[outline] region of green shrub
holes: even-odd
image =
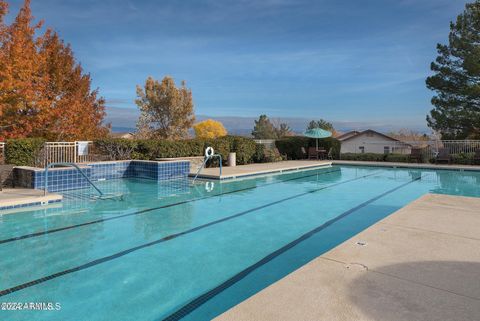
[[[217,154],[221,155],[223,163],[225,164],[228,158],[228,154],[230,153],[231,149],[231,145],[233,144],[233,140],[228,136],[223,136],[225,137],[221,137],[214,139],[209,139],[205,141],[204,149],[205,148],[209,146],[213,148],[215,152],[215,154]],[[218,159],[214,159],[208,162],[210,167],[217,166],[218,166]]]
[[[384,161],[386,156],[385,154],[365,153],[344,153],[340,155],[340,159],[343,160],[366,161]]]
[[[287,156],[287,159],[302,159],[307,156],[302,152],[302,146],[308,153],[308,147],[316,147],[316,139],[300,136],[295,136],[293,137],[287,137],[276,141],[275,144],[281,154]],[[318,147],[328,151],[331,150],[332,157],[336,159],[339,157],[340,151],[340,143],[337,139],[333,138],[318,139]]]
[[[255,151],[255,153],[253,157],[253,162],[258,163],[266,162],[265,161],[265,149],[266,151],[265,145],[261,144],[256,144]]]
[[[284,160],[282,156],[277,148],[268,148],[264,150],[264,162],[278,162]]]
[[[410,156],[405,154],[398,154],[392,153],[385,156],[385,161],[388,162],[395,162],[406,163],[410,162]]]
[[[474,159],[475,153],[461,153],[457,154],[453,154],[452,157],[452,163],[456,164],[467,165],[471,165],[474,163]]]
[[[248,138],[237,136],[233,136],[233,147],[230,149],[236,153],[237,164],[242,165],[251,163],[255,162],[255,158],[257,150],[257,145],[254,140]]]
[[[22,139],[10,139],[6,141],[5,148],[5,163],[20,166],[36,166],[41,164],[43,160],[41,155],[45,141],[44,139],[40,138],[26,138]]]
[[[155,160],[159,158],[173,158],[184,157],[203,156],[206,147],[211,146],[214,148],[216,154],[220,154],[225,163],[230,152],[237,152],[237,163],[241,165],[253,162],[256,150],[256,144],[252,139],[235,136],[227,136],[218,138],[206,140],[200,139],[191,139],[175,141],[165,140],[137,140],[115,139],[104,139],[95,141],[95,146],[98,152],[107,155],[112,159],[136,159]],[[214,161],[211,165],[218,165],[218,161]]]
[[[143,155],[144,159],[153,160],[160,158],[171,158],[184,157],[201,156],[203,152],[204,141],[200,140],[184,140],[180,141],[158,140],[139,140],[138,145],[137,152],[141,155]]]
[[[133,140],[126,139],[120,138],[107,138],[94,141],[94,153],[104,155],[110,160],[123,160],[135,158],[137,156],[136,150],[137,146],[137,142]]]
[[[299,137],[293,136],[295,137],[287,137],[282,139],[276,140],[275,145],[278,150],[279,150],[280,154],[286,155],[288,159],[296,160],[297,159],[302,159],[307,156],[302,152],[302,146],[307,152],[310,140],[310,139],[306,137]]]

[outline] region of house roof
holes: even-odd
[[[350,131],[345,133],[344,133],[336,137],[338,140],[342,141],[354,136],[355,136],[361,132],[357,131]]]
[[[407,145],[409,144],[402,142],[399,140],[389,136],[373,130],[369,129],[361,132],[356,131],[352,131],[338,137],[337,139],[341,141],[341,142],[346,141],[364,134],[372,133],[383,137],[384,138],[389,140],[403,143]]]
[[[110,136],[113,138],[131,138],[135,135],[133,133],[129,132],[118,132],[114,133],[110,133]]]

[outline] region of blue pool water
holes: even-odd
[[[441,171],[366,167],[333,166],[328,168],[219,183],[203,182],[190,186],[188,181],[179,180],[164,182],[139,179],[121,179],[99,182],[100,188],[112,193],[125,193],[124,201],[92,200],[89,196],[90,190],[67,191],[63,203],[52,208],[0,215],[0,303],[60,303],[61,310],[46,311],[0,311],[0,320],[209,320],[410,202],[427,193],[434,193],[480,197],[480,172]]]

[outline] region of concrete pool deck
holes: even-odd
[[[204,168],[198,176],[198,178],[213,179],[230,179],[243,177],[261,175],[273,173],[281,173],[281,172],[297,170],[312,168],[325,167],[331,166],[332,161],[322,160],[298,160],[294,161],[284,161],[272,163],[259,163],[244,165],[240,165],[233,167],[223,167],[221,177],[219,174],[219,168]],[[195,176],[196,172],[191,171],[189,176]]]
[[[422,169],[445,170],[452,170],[475,171],[480,171],[480,165],[470,165],[448,164],[441,164],[419,163],[412,163],[390,162],[361,161],[335,160],[334,160],[332,165],[346,165],[363,166],[386,167],[407,168]]]
[[[21,188],[4,188],[0,193],[0,215],[7,214],[11,212],[15,212],[20,209],[25,211],[25,207],[33,206],[37,206],[51,204],[61,202],[63,198],[61,194],[47,193],[45,196],[43,190],[22,188]]]
[[[480,198],[427,194],[314,260],[219,316],[216,321],[247,321],[254,320],[271,321],[354,320],[462,320],[480,320]]]

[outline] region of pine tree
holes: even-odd
[[[266,115],[261,115],[258,120],[254,121],[254,128],[252,132],[252,136],[257,139],[274,139],[278,138],[276,129],[274,125],[273,125]]]
[[[432,99],[432,103],[435,107],[427,117],[427,122],[430,127],[441,134],[444,139],[480,138],[480,0],[466,5],[465,11],[457,19],[455,23],[451,22],[448,45],[437,44],[438,58],[430,65],[434,75],[427,78],[426,83],[428,88],[437,93]]]

